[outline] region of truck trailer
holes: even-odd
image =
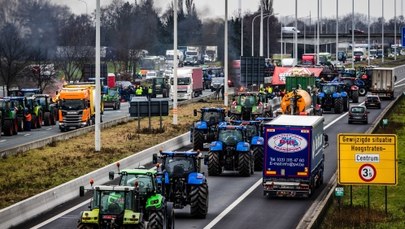
[[[373,94],[377,94],[381,97],[386,97],[392,99],[394,98],[394,92],[395,84],[396,80],[402,78],[405,74],[405,65],[390,68],[388,67],[383,67],[373,68],[372,70],[371,83],[371,87],[369,91]]]
[[[310,197],[313,193],[316,187],[319,187],[323,183],[324,161],[324,147],[326,147],[328,138],[324,133],[323,126],[324,118],[321,116],[301,116],[299,119],[291,115],[281,115],[271,121],[264,124],[264,156],[263,181],[264,195],[271,197]]]
[[[189,100],[195,97],[202,95],[203,89],[203,75],[202,68],[200,67],[184,67],[182,68],[177,70],[177,98],[180,100]],[[171,99],[173,99],[173,90],[171,90],[170,95]],[[174,83],[174,82],[173,78],[171,78],[171,84],[173,87]]]

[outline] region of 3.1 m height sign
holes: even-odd
[[[397,146],[397,136],[393,134],[338,134],[338,183],[344,185],[396,185],[398,181],[398,169]]]

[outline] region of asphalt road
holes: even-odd
[[[261,172],[256,172],[252,177],[240,177],[230,172],[218,177],[208,177],[209,193],[209,211],[206,219],[191,219],[188,213],[190,209],[175,210],[176,224],[176,228],[233,228],[295,228],[296,226],[325,185],[321,186],[310,199],[299,199],[283,198],[269,199],[263,195],[261,183]],[[336,171],[337,163],[336,136],[340,133],[364,133],[381,112],[379,109],[372,109],[369,115],[369,124],[347,124],[347,112],[341,115],[333,114],[324,114],[325,120],[325,128],[326,132],[329,136],[329,146],[325,152],[325,183],[327,183]],[[75,228],[80,211],[87,209],[88,203],[88,199],[84,202],[77,199],[72,202],[53,210],[48,214],[29,222],[22,227],[26,228],[30,227],[37,228]],[[404,85],[400,85],[397,89],[396,96],[402,93],[404,89]],[[386,107],[391,101],[388,101],[383,100],[382,107]],[[398,84],[401,84],[405,79],[398,79]],[[360,103],[365,99],[362,96]],[[206,165],[202,167],[206,171]]]

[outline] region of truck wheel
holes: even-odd
[[[159,229],[164,228],[164,215],[163,208],[159,209],[161,210],[158,210],[150,212],[149,218],[148,221],[148,228],[151,229]]]
[[[250,172],[251,168],[250,169],[251,164],[250,161],[250,157],[248,153],[246,152],[239,152],[238,161],[238,167],[239,175],[247,177],[250,176]]]
[[[203,150],[203,147],[204,137],[202,132],[197,130],[194,130],[193,133],[193,149],[196,150]]]
[[[345,112],[349,110],[349,101],[347,97],[344,97],[343,100],[343,111]]]
[[[264,154],[263,147],[264,146],[255,146],[253,147],[254,163],[254,170],[257,171],[262,171],[263,167]]]
[[[364,96],[368,93],[367,92],[366,88],[359,88],[359,96]]]
[[[4,122],[3,131],[5,136],[12,136],[14,131],[13,130],[13,125],[14,127],[12,120],[5,120]]]
[[[213,152],[210,151],[208,154],[208,175],[211,176],[217,176],[221,174],[222,170],[220,163],[219,157],[219,153]]]
[[[341,98],[335,100],[334,108],[334,112],[337,114],[343,113],[342,112],[343,107],[342,100]]]
[[[359,99],[359,91],[353,91],[352,94],[352,99],[354,103],[358,103]]]
[[[191,187],[190,196],[190,212],[192,217],[199,218],[206,218],[206,217],[208,210],[208,186],[205,182],[204,184],[197,186],[193,186]]]
[[[49,112],[45,112],[44,117],[44,126],[50,126],[51,122],[51,116]]]

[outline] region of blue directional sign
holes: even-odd
[[[405,27],[402,27],[401,30],[401,41],[402,47],[405,47]]]

